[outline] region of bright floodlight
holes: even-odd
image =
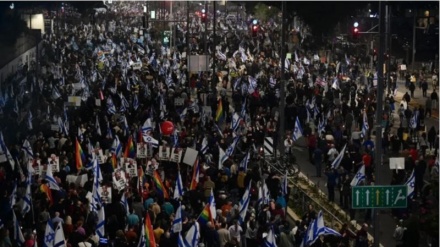
[[[9,5],[10,9],[14,9],[14,3],[11,3],[10,7]]]
[[[354,24],[354,27],[358,27],[359,25],[359,23],[358,22],[354,22],[353,26]]]
[[[201,9],[203,10],[200,12],[205,13],[205,9]]]
[[[257,25],[258,24],[258,20],[254,19],[252,23],[254,24],[252,25]]]

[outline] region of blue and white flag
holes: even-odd
[[[13,234],[13,239],[17,244],[18,242],[18,246],[22,246],[25,242],[25,241],[21,228],[19,224],[16,216],[14,210],[12,210],[13,216],[13,225],[14,229]]]
[[[347,145],[345,145],[338,155],[333,161],[331,165],[331,166],[333,169],[337,169],[339,166],[345,154],[345,150]]]
[[[363,114],[363,120],[362,133],[365,140],[368,136],[369,125],[368,122],[366,111],[364,111]]]
[[[187,116],[187,113],[188,109],[186,108],[184,108],[180,114],[180,119],[182,123],[184,122]]]
[[[103,206],[102,200],[100,195],[99,192],[100,181],[102,181],[102,175],[100,169],[100,167],[96,159],[95,158],[93,167],[94,175],[92,191],[92,200],[90,205],[91,211],[96,211],[101,207]]]
[[[183,197],[184,192],[183,189],[183,185],[181,175],[179,170],[178,173],[177,177],[174,191],[173,198],[174,199],[178,200],[179,198]]]
[[[255,91],[257,87],[257,80],[251,76],[249,76],[248,79],[249,83],[248,94],[253,94]]]
[[[247,171],[247,167],[250,160],[250,154],[251,154],[250,150],[249,150],[246,155],[240,163],[239,167],[244,169],[242,170],[245,172]]]
[[[299,138],[303,136],[303,132],[300,121],[299,120],[298,115],[295,122],[295,126],[293,131],[292,136],[293,141],[297,141]]]
[[[28,130],[32,130],[33,129],[33,125],[32,123],[33,117],[31,111],[28,112],[27,124]]]
[[[217,217],[216,204],[214,195],[213,190],[211,187],[211,191],[210,196],[208,202],[210,206],[209,205],[210,214],[211,212],[211,216],[214,220]]]
[[[177,129],[174,129],[173,133],[171,137],[173,144],[173,148],[177,148],[179,145],[179,137]]]
[[[226,150],[223,156],[220,157],[221,162],[222,166],[224,162],[231,157],[232,157],[235,150],[235,148],[237,144],[240,139],[240,136],[236,136],[233,141],[230,145]]]
[[[269,231],[264,241],[265,245],[265,247],[277,247],[275,235],[273,228],[274,227],[270,227]]]
[[[22,214],[23,215],[24,215],[30,211],[32,206],[32,199],[31,182],[31,178],[32,176],[30,172],[28,172],[28,174],[26,178],[26,188],[25,193],[23,197]]]
[[[119,109],[123,112],[127,110],[128,108],[129,110],[129,103],[125,97],[121,92],[119,95],[119,96],[121,100],[121,109]]]
[[[46,224],[45,232],[43,242],[43,247],[54,247],[55,230],[53,225],[52,220],[48,220]]]
[[[65,237],[63,229],[63,224],[58,224],[55,230],[54,245],[54,247],[67,247]]]
[[[1,150],[4,154],[9,162],[12,168],[12,170],[15,170],[15,163],[14,159],[11,154],[5,143],[2,132],[0,132],[0,146]]]
[[[318,215],[315,222],[313,231],[314,235],[314,237],[310,245],[314,243],[317,239],[318,241],[319,236],[323,235],[325,236],[332,235],[337,237],[341,237],[341,234],[335,230],[325,226],[324,224],[324,220],[322,211],[321,210],[318,214]]]
[[[219,134],[223,139],[224,137],[223,133],[219,126],[215,123],[214,122],[214,126],[217,132],[218,134],[219,132]]]
[[[116,108],[111,98],[112,97],[108,97],[107,100],[106,105],[107,103],[107,113],[111,115],[115,114],[117,112],[116,109]]]
[[[251,185],[251,181],[250,181],[239,203],[239,221],[241,225],[245,220],[246,215],[249,204],[251,197],[250,193]]]
[[[204,137],[201,144],[200,152],[203,154],[205,154],[207,152],[208,148],[208,141],[207,137]]]
[[[413,198],[414,194],[415,186],[415,175],[414,170],[413,170],[410,176],[406,182],[405,184],[407,187],[407,197],[412,198]]]
[[[133,109],[136,111],[139,107],[139,101],[138,94],[135,94],[133,100]]]
[[[21,148],[21,150],[23,150],[25,154],[26,159],[29,159],[34,157],[33,151],[29,141],[26,139],[25,139],[23,144]]]
[[[115,135],[115,138],[111,147],[111,152],[116,154],[117,158],[118,156],[119,158],[122,153],[122,145],[117,135]]]
[[[187,232],[184,239],[185,245],[188,247],[197,247],[199,243],[200,237],[200,227],[198,222],[196,220],[191,227]]]
[[[98,115],[96,115],[95,125],[96,133],[100,136],[102,136],[102,134],[99,121]]]
[[[359,169],[358,171],[352,180],[350,184],[352,186],[358,186],[361,182],[365,180],[366,177],[365,172],[365,165],[362,165]]]
[[[121,197],[120,202],[123,207],[125,211],[127,216],[130,214],[128,200],[127,200],[125,192],[123,192]]]
[[[237,112],[235,112],[232,117],[231,126],[231,130],[235,133],[237,130],[240,124],[241,118]]]
[[[178,247],[188,247],[185,242],[185,241],[182,237],[181,233],[179,231],[178,236]],[[141,246],[137,245],[139,246],[137,247],[141,247]],[[143,244],[142,247],[145,246]]]
[[[285,71],[289,71],[290,67],[290,60],[286,57],[284,62],[285,70]]]
[[[149,135],[143,134],[143,139],[145,143],[149,143],[150,144],[154,147],[156,148],[159,147],[159,141],[155,139],[151,136]]]
[[[110,124],[111,123],[107,122],[107,129],[106,138],[109,139],[113,139],[113,135],[112,130],[110,126]]]
[[[98,217],[98,222],[96,226],[96,233],[100,238],[104,238],[105,234],[105,214],[104,207],[100,207],[97,213]]]
[[[57,119],[58,122],[59,132],[65,134],[63,135],[68,136],[68,129],[66,128],[65,121],[64,123],[61,117],[58,117],[58,121]]]
[[[258,186],[258,199],[257,201],[258,205],[265,204],[269,204],[270,200],[270,193],[268,188],[266,184],[264,182]]]
[[[418,116],[419,115],[417,110],[415,110],[410,120],[410,128],[415,129],[417,128]]]
[[[319,119],[318,128],[318,134],[321,135],[325,132],[325,126],[327,125],[326,120],[326,119],[323,120]]]
[[[139,240],[137,247],[145,247],[146,245],[146,240],[144,232],[145,234],[145,224],[141,224],[142,226],[141,232]],[[179,235],[181,238],[180,234]]]
[[[176,211],[175,217],[172,224],[172,228],[171,229],[173,233],[177,233],[182,231],[183,222],[182,215],[182,207],[180,204]]]
[[[16,203],[17,199],[17,181],[14,182],[14,187],[11,193],[9,200],[10,205],[11,209],[13,208]]]
[[[82,130],[81,127],[78,127],[78,134],[77,132],[79,142],[82,143],[84,140],[84,135]]]
[[[147,134],[149,132],[153,131],[152,123],[151,118],[147,118],[142,127],[142,132],[143,134]]]
[[[47,169],[46,171],[45,180],[47,180],[49,185],[49,188],[53,190],[60,190],[60,188],[57,182],[53,176],[52,171],[52,164],[47,164]]]
[[[288,182],[287,173],[285,173],[281,182],[281,192],[283,196],[289,195],[288,194]]]

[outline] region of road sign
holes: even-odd
[[[407,208],[407,185],[392,185],[388,186],[384,185],[376,186],[356,186],[352,187],[352,209],[371,208]]]

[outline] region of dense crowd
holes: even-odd
[[[34,246],[36,240],[42,247],[46,243],[48,220],[56,226],[62,225],[68,246],[105,246],[104,239],[113,246],[136,246],[144,234],[145,218],[151,220],[150,244],[153,237],[158,246],[178,246],[179,238],[194,230],[194,224],[200,227],[199,246],[263,246],[275,234],[278,246],[299,246],[311,223],[319,217],[311,205],[302,220],[292,224],[285,218],[290,192],[283,187],[283,176],[260,166],[258,160],[265,137],[272,137],[275,144],[284,139],[286,152],[290,153],[295,142],[290,131],[302,125],[302,136],[307,139],[310,162],[316,166],[317,176],[327,174],[329,198],[333,202],[335,189],[340,188],[341,207],[350,208],[350,182],[360,166],[365,165],[365,184],[374,183],[374,143],[370,138],[372,131],[364,126],[373,126],[376,105],[375,74],[365,75],[356,59],[341,56],[337,62],[331,63],[309,51],[292,50],[290,59],[280,60],[279,26],[269,23],[254,37],[244,29],[237,31],[227,21],[219,23],[219,29],[228,35],[204,39],[203,26],[195,15],[189,27],[181,23],[175,30],[175,47],[162,44],[158,31],[142,29],[138,18],[128,16],[123,8],[116,12],[110,9],[107,14],[99,14],[93,18],[94,23],[60,26],[54,33],[44,35],[44,55],[37,70],[24,71],[15,78],[19,83],[4,86],[0,94],[2,106],[2,140],[3,161],[0,168],[2,199],[0,218],[4,224],[1,229],[0,246]],[[415,197],[431,199],[432,190],[421,190],[428,155],[434,150],[428,162],[433,178],[438,178],[438,168],[435,162],[438,148],[438,132],[434,128],[419,136],[426,115],[423,106],[410,110],[410,96],[399,104],[388,94],[383,117],[383,150],[390,154],[408,152],[404,171],[395,177],[395,184],[404,184],[414,167],[416,182]],[[356,246],[367,246],[366,228],[353,237],[345,226],[340,230],[342,238],[329,235],[319,238],[312,246],[347,246],[351,238],[356,239]],[[215,55],[215,72],[189,73],[186,56],[203,54],[205,46]],[[161,151],[168,147],[175,151],[197,150],[199,154],[194,164],[164,160]],[[287,133],[279,133],[281,64],[285,65],[287,87],[285,116]],[[182,219],[181,236],[172,230],[178,207]],[[392,116],[403,108],[399,129],[394,134]],[[215,207],[204,224],[200,219],[214,197]],[[104,236],[98,235],[101,205],[105,213]],[[330,166],[346,144],[345,154],[337,169]],[[136,147],[145,144],[148,150],[146,157],[136,157]],[[183,182],[183,196],[173,196],[180,175]],[[98,207],[94,208],[96,179],[102,201]],[[128,158],[137,165],[137,172],[130,172],[123,158]],[[163,122],[173,122],[173,133],[164,133]],[[25,242],[17,241],[17,224],[21,226]],[[250,198],[244,215],[241,211],[246,192]],[[58,169],[52,170],[50,159],[58,157]],[[431,97],[429,108],[437,104],[439,98]],[[29,184],[32,203],[26,202]],[[127,177],[124,184],[119,183],[120,176]],[[406,212],[395,212],[402,219]],[[103,179],[97,179],[98,167]],[[430,200],[432,209],[439,206]],[[191,40],[184,34],[189,30]]]

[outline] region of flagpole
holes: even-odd
[[[280,105],[279,109],[280,123],[278,146],[279,148],[280,156],[284,156],[285,152],[284,147],[285,123],[285,77],[284,79],[285,75],[284,76],[285,70],[285,48],[284,50],[285,42],[285,35],[286,31],[285,18],[285,5],[286,5],[285,1],[282,1],[282,10],[281,43],[281,53],[280,51],[281,59],[281,69],[280,74],[281,72],[280,89]],[[274,155],[276,158],[276,148],[274,151]]]

